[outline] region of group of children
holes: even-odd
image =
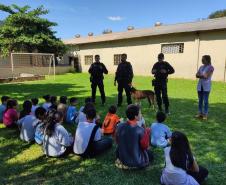
[[[38,99],[34,98],[23,102],[23,111],[17,112],[18,106],[17,101],[5,96],[1,98],[2,104],[0,107],[0,120],[7,128],[19,127],[20,131],[20,139],[27,142],[35,142],[41,146],[45,155],[51,157],[64,157],[71,153],[78,155],[85,158],[89,157],[93,157],[102,153],[111,148],[115,140],[116,146],[116,159],[115,163],[117,167],[124,169],[141,169],[150,165],[154,158],[149,146],[163,148],[165,157],[165,166],[162,172],[161,179],[161,183],[165,185],[197,185],[202,183],[208,175],[208,170],[198,165],[192,152],[186,135],[177,131],[171,132],[168,126],[164,124],[166,117],[165,113],[159,111],[156,115],[156,122],[149,127],[145,127],[145,121],[141,112],[141,108],[137,105],[132,104],[127,107],[126,112],[127,119],[125,121],[117,115],[117,107],[113,105],[109,107],[107,114],[102,124],[91,98],[86,98],[84,106],[77,110],[77,99],[73,97],[69,99],[69,105],[67,105],[68,100],[66,96],[61,96],[58,104],[57,96],[44,95],[45,103],[38,106]],[[64,127],[64,123],[76,125],[77,127],[74,135],[70,134]]]

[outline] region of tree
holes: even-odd
[[[211,19],[215,18],[226,17],[226,9],[222,10],[219,10],[214,12],[210,14],[208,18]]]
[[[0,3],[0,11],[8,12],[9,16],[4,20],[4,24],[0,28],[0,53],[4,56],[8,56],[12,52],[39,52],[54,53],[58,55],[64,54],[66,51],[66,47],[60,39],[55,36],[56,32],[52,30],[52,27],[58,25],[54,22],[52,22],[44,18],[40,17],[41,15],[45,15],[50,12],[42,6],[32,10],[31,11],[29,6],[20,7],[14,4],[10,6],[6,6]]]

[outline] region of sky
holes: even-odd
[[[42,5],[51,12],[45,17],[52,21],[56,22],[59,25],[53,28],[56,32],[57,37],[64,39],[74,37],[77,33],[84,37],[90,32],[94,32],[94,35],[99,35],[106,29],[111,29],[113,32],[126,31],[128,26],[133,26],[136,28],[145,28],[152,27],[157,22],[161,22],[164,24],[172,24],[186,22],[196,21],[203,18],[207,18],[209,14],[217,10],[226,9],[226,0],[0,0],[0,3],[7,5],[16,4],[20,6],[28,5],[34,8]],[[5,13],[0,11],[0,21],[8,15]]]

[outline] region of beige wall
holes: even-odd
[[[211,55],[212,61],[212,65],[213,65],[215,69],[213,77],[214,81],[215,80],[221,81],[224,80],[225,67],[226,57],[226,31],[222,31],[220,32],[204,33],[200,35],[201,42],[200,43],[200,56],[207,54]],[[201,64],[201,60],[200,58],[200,62]]]
[[[82,66],[82,71],[87,72],[89,67],[90,66],[85,65],[84,56],[87,55],[92,55],[99,54],[102,62],[104,62],[110,73],[114,73],[117,66],[113,66],[113,58],[114,54],[127,53],[128,57],[128,61],[132,63],[135,75],[150,75],[151,68],[156,61],[156,57],[161,51],[161,44],[172,43],[184,43],[184,53],[178,54],[165,54],[165,60],[169,62],[175,69],[176,73],[170,77],[179,78],[194,79],[197,68],[201,63],[201,56],[205,54],[211,55],[215,69],[213,80],[222,81],[224,77],[224,68],[226,56],[226,31],[214,31],[212,32],[203,32],[198,35],[197,33],[193,33],[173,34],[161,36],[147,37],[117,41],[98,43],[80,45],[79,48],[80,50],[76,52],[72,49],[70,55],[78,55]],[[198,50],[199,40],[200,37],[200,50]],[[65,55],[64,59],[67,60],[68,56]]]

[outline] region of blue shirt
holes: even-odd
[[[74,123],[77,116],[77,110],[75,106],[69,106],[67,110],[66,121],[68,123]]]
[[[169,128],[169,127],[162,123],[153,123],[151,126],[151,144],[155,146],[164,148],[165,147],[169,144],[168,143],[167,139],[171,137],[172,134]]]
[[[21,140],[29,142],[34,140],[35,138],[35,129],[38,123],[38,121],[35,116],[31,115],[26,115],[26,116],[20,119],[17,123],[20,127],[20,138]]]
[[[6,109],[6,107],[3,103],[1,106],[0,104],[0,122],[4,121],[3,120],[3,114]]]

